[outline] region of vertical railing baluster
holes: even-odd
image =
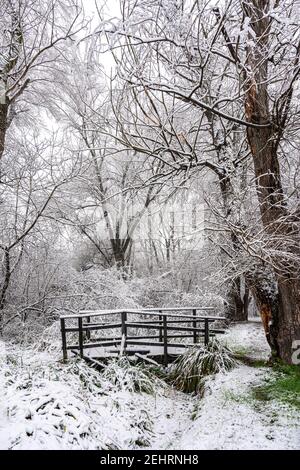
[[[79,340],[79,349],[80,357],[83,358],[83,337],[82,322],[82,318],[80,315],[78,318],[78,322]]]
[[[63,358],[63,361],[66,362],[68,358],[67,351],[66,330],[65,332],[65,320],[64,318],[60,318],[60,322],[62,339]]]
[[[167,316],[165,315],[163,315],[163,339],[164,357],[163,361],[165,366],[169,365],[168,364],[168,347],[167,328]]]
[[[162,315],[161,315],[159,315],[159,326],[160,324],[159,333],[159,342],[163,343],[163,330],[162,325],[161,323],[163,319]],[[160,309],[159,312],[161,314],[162,312]]]
[[[126,352],[127,334],[127,324],[126,326],[127,318],[127,312],[123,311],[121,314],[121,325],[122,323],[121,330],[121,337],[123,338],[124,335],[125,339],[125,340],[123,345],[125,354]]]
[[[205,346],[207,346],[209,342],[209,320],[206,318],[204,321],[204,338]]]
[[[89,340],[90,340],[91,336],[91,334],[90,330],[86,330],[86,339]],[[87,324],[89,324],[91,320],[91,317],[89,316],[87,316],[86,319]]]
[[[193,332],[193,343],[196,344],[197,342],[197,332],[195,329]],[[195,328],[196,330],[197,324],[197,323],[194,319],[193,322],[193,328]],[[193,312],[193,316],[196,317],[196,309],[193,309],[192,312]]]

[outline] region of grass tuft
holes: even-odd
[[[222,371],[227,371],[233,368],[236,364],[236,363],[230,350],[215,339],[214,339],[204,348],[199,348],[191,347],[181,356],[176,360],[170,373],[170,378],[173,385],[178,389],[186,393],[190,393],[194,392],[198,394],[203,395],[205,387],[205,382],[204,378],[209,375],[215,374]]]
[[[104,379],[112,383],[117,389],[140,393],[155,394],[156,387],[158,383],[163,384],[147,367],[142,364],[133,363],[126,357],[122,357],[115,360],[110,361],[103,371],[102,376]]]

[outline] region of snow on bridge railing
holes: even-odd
[[[200,310],[203,311],[216,311],[213,307],[171,307],[164,308],[159,307],[157,308],[128,309],[99,310],[80,310],[78,314],[61,315],[60,318],[68,319],[81,317],[82,318],[93,316],[93,317],[100,316],[115,315],[125,313],[157,316],[159,314],[175,317],[179,316],[178,313],[163,313],[166,312],[176,312],[189,311],[196,312]],[[218,320],[225,320],[226,317],[205,315],[198,318],[209,318],[213,321]],[[193,315],[180,315],[180,317],[190,318],[195,316],[193,312]]]

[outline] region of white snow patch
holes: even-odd
[[[261,322],[252,322],[250,323],[237,323],[227,330],[225,334],[218,339],[223,342],[235,352],[239,353],[243,353],[248,355],[255,359],[267,360],[270,355],[270,349],[266,339],[263,327]]]

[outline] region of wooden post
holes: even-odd
[[[82,321],[82,317],[78,317],[78,321],[79,337],[79,347],[80,357],[83,358],[83,338]]]
[[[168,342],[167,333],[167,316],[165,315],[163,315],[163,339],[164,357],[163,362],[166,367],[168,364],[168,345],[167,340]]]
[[[123,349],[124,353],[126,353],[126,349],[127,331],[127,324],[126,326],[127,318],[127,312],[122,312],[121,315],[121,325],[122,323],[121,330],[121,335],[122,339],[125,338],[124,341]]]
[[[210,320],[206,319],[203,321],[205,322],[204,327],[205,332],[204,333],[204,340],[205,346],[207,346],[209,342],[209,321]]]
[[[193,335],[193,343],[196,344],[197,342],[197,334],[196,330],[194,330]],[[193,321],[193,328],[196,328],[197,327],[197,323],[194,319]],[[193,309],[193,316],[196,317],[196,309]]]
[[[161,315],[159,315],[159,326],[160,324],[159,331],[159,342],[163,342],[163,330],[162,326],[160,322],[163,320],[163,316]],[[160,311],[159,309],[159,313],[162,313],[161,309]]]
[[[124,333],[122,336],[120,348],[120,352],[119,355],[120,357],[123,356],[125,350],[125,346],[126,340]]]
[[[66,362],[68,358],[67,351],[66,333],[65,328],[65,320],[64,318],[60,318],[60,322],[62,339],[63,358],[63,361]]]
[[[89,340],[90,340],[91,336],[91,334],[90,330],[87,330],[86,333],[86,339]],[[91,317],[89,316],[85,318],[87,319],[86,320],[87,324],[89,324],[91,319]]]

